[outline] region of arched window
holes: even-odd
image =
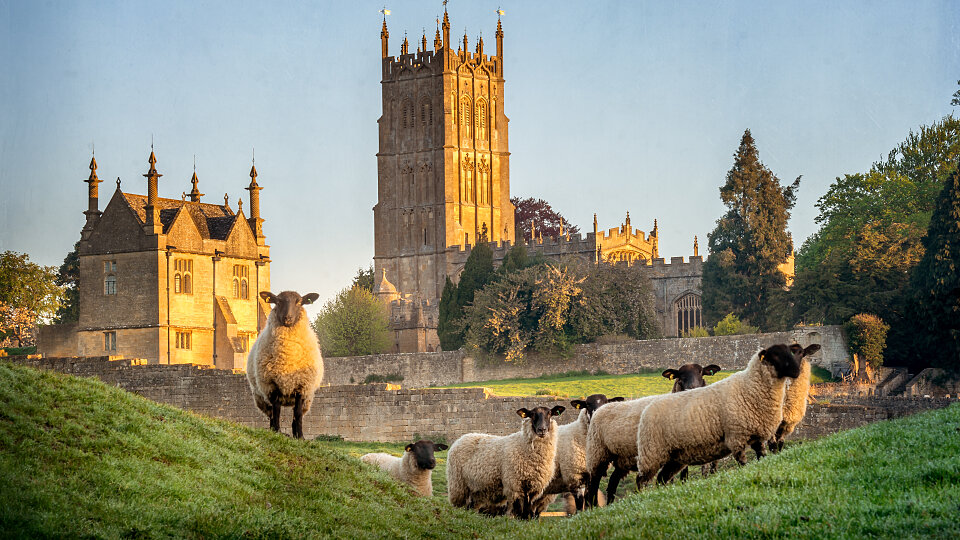
[[[486,118],[487,109],[486,102],[482,99],[477,101],[476,110],[476,130],[478,139],[485,139],[486,135],[487,117]]]
[[[239,298],[240,291],[239,286],[239,280],[235,277],[232,282],[233,286],[233,297],[235,298]]]
[[[190,272],[183,275],[183,292],[186,294],[192,294],[192,281]]]
[[[240,295],[241,299],[248,299],[249,295],[248,287],[248,283],[247,279],[241,279],[240,289],[241,287]]]
[[[474,165],[469,159],[464,162],[464,202],[470,203],[474,201],[474,192],[475,188],[474,183]]]
[[[679,298],[675,303],[677,315],[677,335],[682,336],[694,328],[703,326],[702,318],[701,299],[700,295],[693,293],[687,293]]]
[[[181,284],[182,280],[181,281],[181,276],[178,272],[174,277],[174,292],[178,294],[182,292],[181,288]]]
[[[471,135],[471,103],[468,96],[464,95],[461,99],[460,108],[460,118],[461,136],[468,139]]]

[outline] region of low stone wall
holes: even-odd
[[[451,389],[408,389],[386,384],[326,386],[318,390],[311,410],[304,419],[304,432],[307,439],[323,435],[339,436],[351,441],[411,441],[420,436],[451,441],[467,432],[483,432],[503,435],[516,431],[520,423],[515,411],[522,407],[563,405],[569,407],[569,401],[546,396],[528,397],[499,397],[479,388]],[[222,418],[253,427],[268,428],[268,420],[254,405],[244,374],[193,365],[168,365],[146,364],[144,360],[119,359],[108,357],[84,358],[41,358],[11,357],[4,360],[80,376],[94,376],[106,382],[150,399],[208,416]],[[810,405],[806,418],[793,437],[812,438],[881,420],[930,409],[944,407],[956,400],[920,398],[878,398],[838,397],[829,402]],[[574,421],[577,411],[569,408],[560,418],[561,423]],[[284,409],[283,428],[288,434],[292,417],[289,409]]]
[[[355,357],[325,358],[325,382],[334,385],[362,383],[369,375],[402,377],[402,386],[413,388],[502,379],[539,377],[572,371],[601,371],[611,374],[630,374],[645,369],[663,369],[693,362],[705,365],[715,363],[726,369],[743,369],[756,350],[778,343],[821,344],[822,350],[811,358],[814,363],[834,372],[849,364],[845,337],[840,326],[803,327],[787,332],[747,335],[631,341],[611,344],[588,344],[575,347],[569,356],[533,355],[520,363],[469,355],[462,351],[427,353],[402,353]]]

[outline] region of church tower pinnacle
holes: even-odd
[[[86,222],[81,235],[86,238],[95,226],[102,213],[98,210],[98,185],[101,181],[96,174],[97,164],[93,155],[89,165],[90,173],[88,179],[84,181],[88,184],[88,209],[84,213],[86,217]]]
[[[251,181],[249,185],[246,189],[250,192],[250,215],[248,221],[257,241],[258,245],[263,245],[264,239],[262,228],[262,222],[264,221],[260,216],[260,202],[259,191],[264,189],[257,184],[256,179],[258,175],[254,163],[251,168],[250,175]]]
[[[158,179],[163,175],[158,173],[155,165],[157,161],[152,147],[148,161],[150,165],[150,169],[143,176],[147,178],[148,185],[147,202],[145,207],[146,221],[144,228],[148,234],[159,234],[163,231],[160,221],[160,210],[157,206],[159,201],[158,196]]]

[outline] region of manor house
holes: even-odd
[[[382,114],[379,119],[378,200],[374,207],[375,253],[375,293],[390,307],[395,352],[439,351],[437,328],[440,296],[447,276],[457,281],[472,247],[482,237],[491,242],[495,261],[500,261],[515,241],[524,242],[529,249],[553,258],[577,255],[591,261],[623,261],[647,265],[655,290],[657,308],[665,336],[676,336],[692,327],[701,325],[700,286],[703,262],[696,249],[687,262],[675,256],[668,265],[659,255],[659,231],[655,221],[649,233],[632,227],[629,214],[621,225],[601,232],[595,215],[592,233],[545,239],[534,234],[530,239],[515,239],[514,207],[510,201],[509,148],[503,72],[503,28],[498,20],[493,54],[488,56],[482,36],[471,51],[467,34],[457,45],[450,39],[450,20],[445,10],[442,24],[437,30],[430,51],[425,33],[413,53],[405,36],[397,58],[389,54],[389,33],[385,19],[381,30],[382,60]]]
[[[270,259],[260,215],[259,190],[255,165],[250,170],[249,197],[250,218],[244,216],[240,199],[236,213],[230,208],[226,194],[221,205],[202,202],[195,171],[192,178],[192,190],[178,199],[159,198],[155,153],[150,153],[146,196],[123,192],[118,177],[115,191],[103,212],[99,212],[97,162],[91,158],[88,182],[88,207],[79,245],[79,323],[41,327],[38,351],[47,356],[95,356],[118,355],[162,364],[191,363],[212,365],[222,369],[245,368],[246,353],[264,324],[271,308],[258,295],[270,288]]]

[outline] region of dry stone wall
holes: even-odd
[[[467,432],[483,432],[504,435],[518,430],[521,422],[515,411],[520,407],[569,405],[568,401],[547,396],[527,397],[500,397],[480,388],[448,389],[412,389],[386,384],[325,386],[318,390],[312,408],[304,419],[304,434],[308,439],[323,435],[338,436],[351,441],[411,441],[418,437],[427,437],[450,442]],[[244,374],[189,364],[171,365],[147,364],[145,360],[110,357],[76,358],[31,358],[20,356],[3,360],[80,376],[93,377],[147,398],[201,414],[233,421],[252,427],[268,428],[268,420],[255,406]],[[912,398],[838,397],[829,402],[810,405],[806,418],[793,437],[812,438],[872,422],[930,409],[944,407],[955,400],[946,399]],[[560,418],[560,423],[574,421],[577,412],[569,408]],[[292,419],[290,409],[284,409],[283,430],[288,433]]]

